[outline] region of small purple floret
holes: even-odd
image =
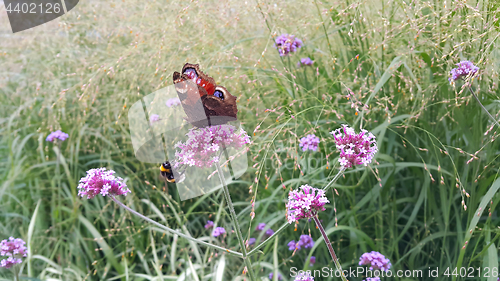
[[[47,136],[46,141],[52,142],[57,139],[62,140],[60,141],[65,141],[69,136],[69,135],[65,133],[60,130],[56,130],[58,131],[52,132]]]
[[[281,34],[283,35],[278,36],[275,41],[275,46],[278,50],[280,54],[280,56],[285,56],[289,54],[297,51],[298,49],[302,47],[302,41],[293,35],[285,34]]]
[[[309,134],[305,137],[303,137],[300,139],[300,143],[299,145],[302,149],[304,151],[308,150],[317,151],[318,147],[318,145],[320,141],[319,137],[317,137],[313,134]]]
[[[308,66],[312,66],[314,62],[308,57],[304,58],[301,58],[301,59],[297,64],[298,67],[301,67],[303,65]]]
[[[259,223],[255,229],[257,231],[261,231],[265,228],[266,224],[264,223]]]
[[[176,98],[172,98],[167,100],[166,102],[166,106],[169,107],[173,107],[181,104],[181,102],[179,98],[177,96]]]
[[[207,222],[205,226],[204,225],[205,229],[213,228],[212,227],[214,226],[214,222],[209,220],[207,220]]]
[[[380,253],[375,251],[371,251],[373,252],[364,253],[360,258],[359,265],[365,265],[370,266],[369,269],[372,270],[378,270],[387,271],[391,268],[391,264],[390,260]]]
[[[218,237],[219,236],[226,233],[226,230],[222,227],[216,227],[213,232],[212,234],[214,237]]]

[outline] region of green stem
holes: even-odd
[[[494,117],[490,114],[486,108],[485,108],[469,85],[468,88],[469,90],[477,101],[481,107],[487,114],[494,123],[499,127],[500,127],[500,125]]]
[[[337,269],[341,274],[341,277],[343,281],[347,281],[347,280],[343,271],[340,263],[337,257],[329,239],[326,233],[317,216],[317,215],[313,217],[313,218],[316,224],[322,235],[326,245]]]
[[[323,189],[323,191],[324,189],[326,193],[330,187],[334,184],[343,173],[346,169],[345,167],[341,167],[341,169],[339,171],[334,177]]]
[[[158,227],[171,233],[175,234],[179,236],[187,239],[196,243],[204,245],[208,247],[220,250],[239,257],[243,257],[242,253],[241,253],[234,251],[215,245],[202,241],[172,229],[157,222],[141,214],[127,206],[115,198],[114,196],[110,195],[110,197],[116,204],[142,219],[148,222],[153,224]]]
[[[251,281],[256,281],[253,271],[250,260],[247,254],[245,244],[240,228],[237,218],[229,192],[227,185],[225,181],[224,174],[218,162],[215,166],[216,166],[220,181],[223,186],[223,189],[225,196],[226,201],[229,208],[231,218],[233,225],[235,229],[236,235],[239,242],[242,253],[243,258]]]

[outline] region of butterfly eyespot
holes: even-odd
[[[196,70],[193,68],[187,68],[184,72],[183,74],[187,75],[190,79],[198,78],[198,76]]]
[[[220,98],[222,100],[224,100],[224,94],[221,92],[223,91],[217,90],[214,92],[214,96]]]

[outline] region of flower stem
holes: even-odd
[[[239,257],[243,257],[242,253],[241,253],[234,251],[215,245],[202,241],[172,229],[157,222],[141,214],[127,206],[115,198],[114,196],[110,195],[110,198],[117,204],[128,211],[144,220],[149,222],[162,229],[194,242],[197,243],[204,245],[208,247],[220,250]]]
[[[256,280],[253,271],[252,267],[251,262],[247,254],[245,244],[240,228],[237,218],[229,192],[227,185],[225,181],[224,175],[219,163],[217,162],[215,164],[222,186],[223,184],[223,189],[228,207],[229,207],[230,214],[233,225],[235,229],[236,235],[239,242],[243,257],[245,265],[251,281]]]
[[[343,173],[346,169],[345,167],[341,167],[341,169],[339,171],[334,177],[323,189],[323,191],[324,189],[326,193],[330,187],[334,184]]]
[[[316,224],[316,225],[320,231],[327,246],[330,254],[338,271],[341,273],[341,277],[343,281],[347,281],[347,280],[343,271],[340,263],[337,257],[329,239],[326,233],[317,216],[314,216],[313,218]]]
[[[470,86],[469,84],[468,88],[469,90],[477,101],[482,108],[497,126],[500,127],[500,125],[497,121],[488,111],[483,105],[478,98]]]

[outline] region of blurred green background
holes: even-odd
[[[362,252],[379,251],[391,260],[394,270],[424,270],[439,267],[441,273],[448,267],[498,268],[499,223],[498,210],[498,130],[459,80],[450,86],[447,73],[461,60],[470,60],[481,69],[472,86],[493,117],[499,112],[498,76],[500,61],[498,46],[500,7],[499,1],[402,0],[386,1],[157,1],[82,1],[65,16],[38,27],[12,35],[4,6],[0,5],[0,240],[13,236],[23,238],[30,246],[30,254],[21,267],[24,280],[217,280],[243,280],[241,260],[201,246],[194,248],[186,241],[146,224],[101,196],[88,201],[77,196],[78,180],[91,168],[108,167],[124,178],[133,194],[120,199],[127,205],[168,226],[232,249],[239,248],[234,232],[216,241],[203,226],[209,218],[230,230],[229,215],[221,191],[180,202],[175,185],[164,186],[156,164],[144,164],[135,158],[129,133],[127,113],[130,106],[152,92],[172,84],[172,72],[180,71],[185,62],[195,63],[238,98],[238,117],[252,138],[247,174],[229,187],[244,236],[264,240],[264,236],[253,229],[262,221],[275,230],[285,222],[285,207],[288,191],[304,184],[322,188],[338,170],[337,154],[330,132],[344,124],[374,132],[380,150],[371,166],[350,169],[327,195],[331,202],[320,216],[344,268],[356,267]],[[268,281],[268,274],[277,268],[288,281],[291,267],[310,270],[334,266],[323,242],[293,255],[286,244],[309,232],[315,241],[321,237],[312,222],[302,221],[295,231],[291,226],[274,242],[268,244],[252,260],[258,277]],[[273,40],[282,33],[294,34],[304,42],[302,49],[287,57],[280,57]],[[322,139],[317,152],[302,152],[297,141],[311,132]],[[60,147],[45,141],[47,134],[58,129],[70,134]],[[495,276],[477,278],[477,269],[473,277],[441,276],[440,280],[497,280]],[[309,56],[315,63],[310,67],[296,67],[298,60]],[[422,278],[388,278],[382,280],[436,280],[426,275]],[[0,269],[3,280],[13,280],[11,271]],[[315,255],[317,263],[311,267],[305,258]],[[321,277],[316,280],[340,280],[334,277]]]

